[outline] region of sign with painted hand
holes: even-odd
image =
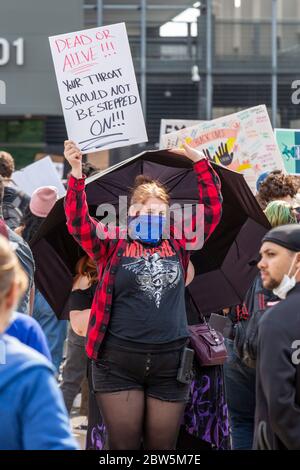
[[[132,59],[125,24],[120,23],[51,37],[49,39],[64,116],[69,139],[74,141],[84,154],[99,150],[120,147],[147,141],[147,136]]]
[[[207,158],[232,170],[243,173],[245,178],[253,193],[257,193],[257,181],[262,174],[276,169],[285,171],[284,164],[277,145],[266,107],[264,104],[210,121],[163,136],[163,148],[180,147],[183,140],[193,147],[203,151]]]
[[[293,174],[295,173],[300,174],[300,129],[274,129],[276,140],[283,159],[284,165],[287,172]]]

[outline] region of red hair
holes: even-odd
[[[168,205],[170,198],[167,190],[165,186],[158,181],[151,178],[145,175],[138,175],[135,179],[134,187],[132,188],[131,199],[131,204],[145,204],[148,198],[154,197],[160,199],[164,203]]]
[[[98,281],[98,275],[97,268],[95,262],[87,255],[85,255],[81,258],[80,258],[76,265],[76,274],[74,278],[74,283],[79,277],[83,276],[87,276],[89,280],[89,284],[91,285]]]

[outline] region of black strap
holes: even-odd
[[[198,306],[194,300],[188,288],[189,294],[189,296],[193,305],[195,308],[198,314],[199,321],[202,323],[205,323],[207,326],[208,324],[205,317],[202,313]]]

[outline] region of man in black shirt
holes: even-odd
[[[300,449],[300,321],[300,225],[295,224],[277,227],[268,232],[263,239],[260,253],[262,260],[258,263],[264,288],[270,289],[282,300],[267,311],[259,323],[256,380],[256,405],[254,449]]]

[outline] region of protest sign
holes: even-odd
[[[196,120],[189,120],[169,119],[161,119],[160,132],[160,148],[162,148],[162,135],[178,131],[182,129],[196,125],[204,121]]]
[[[74,141],[84,154],[100,150],[129,145],[147,141],[147,137],[131,55],[125,24],[120,23],[51,37],[49,39],[64,116],[69,139]]]
[[[257,192],[256,184],[261,174],[277,169],[285,171],[282,159],[274,135],[267,111],[265,105],[260,105],[249,109],[184,129],[175,133],[167,134],[162,138],[163,148],[180,147],[183,140],[190,144],[193,147],[203,151],[209,159],[216,163],[221,164],[232,170],[243,173],[245,178],[253,193]]]
[[[300,129],[274,129],[276,140],[283,159],[283,161],[286,171],[293,174],[300,173]]]
[[[53,163],[60,178],[63,179],[64,173],[64,163],[60,162],[53,162]]]
[[[30,196],[38,187],[51,185],[56,187],[58,191],[59,197],[64,196],[66,192],[58,173],[56,167],[49,156],[47,156],[27,166],[20,170],[14,172],[12,176],[12,180],[19,188]]]

